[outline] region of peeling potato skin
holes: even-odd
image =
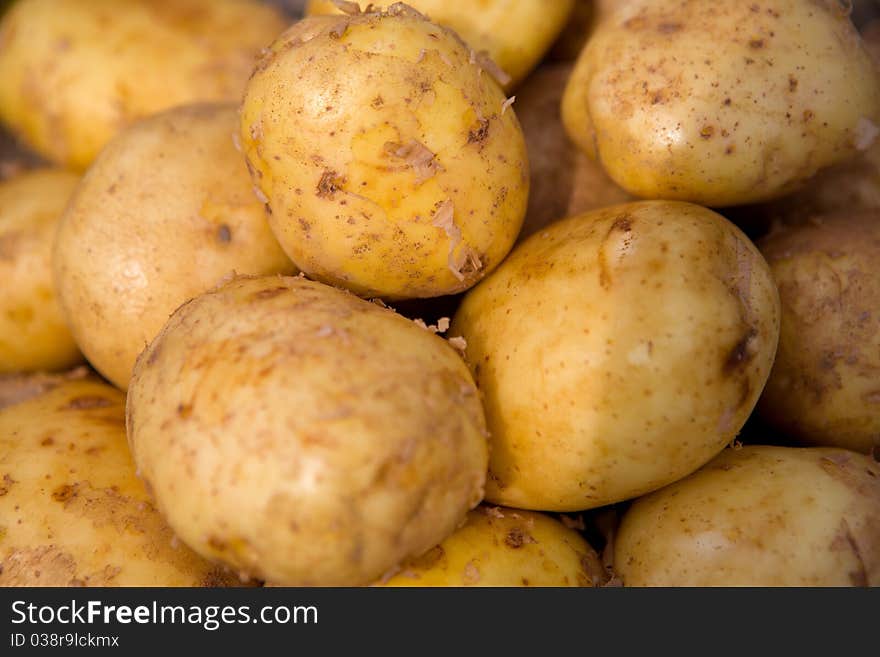
[[[486,52],[511,78],[508,88],[514,88],[541,60],[565,26],[576,4],[575,0],[480,0],[451,1],[446,0],[409,0],[407,4],[428,16],[435,22],[455,30],[474,50]],[[305,8],[308,16],[342,13],[331,0],[310,0]],[[383,8],[393,5],[391,1],[372,3]],[[360,2],[361,9],[366,8],[367,2]]]
[[[779,332],[779,298],[766,263],[749,239],[734,225],[710,210],[681,202],[649,201],[613,206],[558,222],[520,244],[497,271],[464,297],[448,335],[466,338],[466,358],[482,393],[490,433],[491,455],[486,500],[497,504],[545,511],[570,511],[592,508],[632,498],[663,486],[696,470],[732,441],[752,411],[772,365]]]
[[[488,458],[484,416],[474,382],[459,355],[441,339],[391,311],[342,291],[300,277],[239,278],[182,306],[138,360],[128,399],[128,434],[136,463],[156,497],[158,506],[183,540],[200,553],[263,580],[291,586],[356,586],[370,583],[396,564],[441,542],[482,498]]]
[[[61,311],[52,278],[51,252],[56,230],[64,208],[79,180],[78,175],[60,170],[44,168],[18,174],[0,183],[0,314],[0,373],[62,370],[81,362],[82,358]]]
[[[866,456],[839,449],[748,446],[727,450],[697,472],[679,482],[636,501],[622,519],[615,545],[615,570],[626,586],[880,586],[880,464]]]
[[[41,155],[68,168],[85,170],[104,145],[116,134],[136,120],[177,105],[211,101],[237,102],[260,50],[283,30],[287,21],[270,6],[251,0],[18,0],[0,22],[0,119]]]
[[[597,553],[576,531],[566,528],[562,523],[543,514],[519,510],[482,506],[470,512],[462,526],[440,544],[422,555],[401,565],[391,577],[376,583],[380,586],[399,587],[461,587],[472,586],[495,587],[581,587],[598,586],[605,575]]]
[[[855,157],[865,120],[880,124],[880,86],[871,60],[850,20],[836,0],[765,0],[758,2],[692,0],[671,4],[661,0],[636,0],[625,5],[598,28],[580,56],[563,101],[563,119],[571,137],[625,189],[640,197],[684,200],[716,207],[766,201],[793,191],[821,169]]]
[[[846,448],[865,453],[880,446],[880,210],[822,216],[801,224],[782,226],[758,243],[769,263],[780,292],[782,307],[781,335],[776,360],[759,405],[761,416],[786,435],[807,444]]]
[[[518,238],[519,242],[555,221],[584,212],[625,202],[635,200],[610,179],[599,164],[593,161],[568,138],[560,117],[559,108],[566,83],[572,71],[570,63],[541,66],[526,80],[518,91],[517,112],[526,139],[531,173],[530,191],[526,216]]]
[[[0,586],[211,586],[237,584],[238,578],[225,575],[221,568],[202,559],[181,544],[174,545],[173,533],[155,509],[135,472],[126,443],[124,428],[124,398],[120,392],[91,378],[62,381],[44,393],[0,410]]]
[[[141,121],[114,139],[90,168],[72,198],[59,226],[53,257],[54,278],[62,308],[77,342],[91,364],[116,386],[126,390],[137,355],[160,330],[176,307],[232,274],[294,273],[295,269],[278,244],[267,223],[264,206],[254,194],[246,166],[232,143],[237,124],[234,106],[223,104],[198,104],[176,108]]]
[[[471,61],[468,49],[453,35],[406,8],[395,12],[345,16],[315,16],[296,23],[269,48],[247,87],[241,113],[241,138],[254,180],[271,206],[270,224],[289,257],[309,276],[349,289],[362,296],[400,299],[454,294],[471,287],[506,256],[521,226],[528,198],[529,174],[524,138],[512,107],[502,112],[505,96],[492,77]],[[416,143],[435,156],[430,166],[420,171],[394,152]],[[451,207],[454,226],[441,227],[443,210]]]

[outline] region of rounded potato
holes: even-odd
[[[698,469],[734,439],[755,405],[772,365],[779,332],[779,299],[768,266],[756,248],[738,228],[709,209],[680,202],[648,201],[605,208],[555,223],[519,245],[497,271],[464,297],[449,334],[466,338],[466,358],[484,397],[492,455],[485,499],[497,504],[538,510],[565,511],[592,508],[632,498],[668,484]]]
[[[388,10],[352,16],[316,16],[297,23],[271,46],[248,85],[241,113],[241,139],[256,182],[271,206],[270,223],[283,248],[302,271],[324,282],[345,287],[362,296],[398,299],[452,294],[470,288],[506,256],[520,230],[528,196],[528,163],[522,131],[499,86],[472,61],[468,50],[454,35],[401,4]]]
[[[230,105],[201,104],[176,108],[137,123],[113,140],[90,168],[70,202],[59,227],[54,254],[55,279],[61,304],[77,342],[91,364],[115,385],[125,390],[137,355],[159,331],[175,308],[234,272],[244,274],[292,273],[294,269],[268,228],[263,205],[255,195],[245,164],[232,143],[238,117]]]
[[[566,83],[573,67],[565,63],[541,66],[525,81],[518,92],[517,113],[526,139],[530,168],[530,189],[527,212],[518,240],[521,241],[555,221],[591,210],[633,200],[631,196],[611,181],[600,165],[592,160],[572,143],[567,136],[559,114],[559,107]]]
[[[366,585],[402,561],[441,542],[482,498],[487,465],[485,422],[476,387],[459,355],[441,339],[391,311],[340,290],[301,278],[266,277],[237,279],[182,306],[138,360],[128,399],[128,428],[134,459],[172,527],[196,551],[256,577],[284,585]]]
[[[286,27],[284,19],[270,7],[255,0],[18,0],[0,22],[0,118],[43,156],[71,168],[85,169],[111,137],[138,119],[176,105],[208,101],[238,101],[259,52]]]
[[[671,4],[663,0],[635,0],[622,7],[598,27],[579,59],[563,99],[563,119],[570,135],[621,187],[640,197],[686,200],[716,207],[768,200],[792,191],[821,169],[848,159],[873,144],[880,120],[880,81],[852,23],[835,0],[767,0],[759,5],[738,0],[692,0]]]
[[[42,169],[21,173],[0,183],[0,306],[0,374],[20,371],[59,370],[71,367],[82,359],[59,306],[52,278],[51,252],[56,230],[64,208],[79,180],[75,174],[56,169]]]
[[[454,30],[476,51],[486,53],[504,72],[502,83],[513,88],[538,64],[565,26],[575,6],[575,0],[466,0],[409,0],[405,3],[429,16],[431,20]],[[309,0],[306,10],[307,15],[344,13],[339,3],[328,0]],[[393,4],[393,0],[372,4],[387,6]]]
[[[126,444],[123,395],[109,386],[89,378],[61,380],[34,397],[0,410],[0,586],[218,586],[238,582],[217,566],[202,559],[179,542],[154,507],[136,473]]]
[[[482,506],[469,513],[464,524],[441,543],[424,554],[401,565],[400,571],[379,584],[394,587],[453,587],[472,586],[509,587],[532,586],[541,587],[598,586],[604,579],[604,570],[598,556],[580,534],[546,515],[533,512]]]
[[[614,569],[626,586],[880,586],[880,465],[871,458],[841,449],[750,446],[726,450],[702,469],[683,480],[636,501],[623,517],[614,546]]]
[[[769,263],[780,292],[782,313],[779,347],[771,374],[758,406],[762,416],[785,434],[806,443],[869,452],[880,445],[880,329],[880,209],[861,213],[828,215],[795,225],[782,226],[759,242],[759,247]]]

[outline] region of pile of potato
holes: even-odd
[[[20,143],[0,160],[0,585],[319,586],[880,586],[880,145],[880,25],[869,1],[852,8],[834,0],[618,0],[526,0],[266,3],[248,0],[14,0],[0,17],[0,121]]]

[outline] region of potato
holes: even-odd
[[[248,85],[241,113],[241,139],[256,182],[270,203],[272,228],[288,255],[308,276],[347,288],[363,296],[395,299],[446,295],[466,290],[500,263],[514,242],[526,210],[529,172],[524,140],[518,121],[497,84],[471,60],[468,50],[456,37],[400,4],[388,10],[348,17],[322,16],[302,20],[273,44]]]
[[[263,205],[255,195],[243,159],[232,144],[238,118],[232,105],[202,104],[176,108],[137,123],[112,141],[84,177],[60,223],[54,255],[55,278],[61,304],[77,341],[90,363],[115,385],[125,390],[137,355],[160,330],[173,309],[232,273],[259,274],[295,271],[268,228]]]
[[[735,226],[708,209],[680,202],[648,201],[609,207],[558,222],[520,244],[494,274],[465,296],[449,334],[466,338],[466,358],[482,393],[491,437],[491,457],[486,499],[497,504],[538,510],[563,511],[592,508],[635,497],[668,484],[701,467],[733,440],[753,409],[773,362],[779,331],[779,299],[767,265],[753,244]]]
[[[179,543],[155,509],[135,473],[124,435],[124,396],[109,386],[90,378],[69,379],[28,400],[0,410],[0,586],[214,586],[234,583],[223,569],[204,560]]]
[[[262,579],[285,585],[359,585],[371,583],[405,558],[427,551],[444,539],[482,498],[487,466],[485,422],[477,391],[464,363],[445,341],[389,310],[334,288],[299,277],[238,278],[180,308],[137,362],[128,399],[128,433],[135,461],[156,497],[159,508],[183,540],[201,554]]]
[[[880,465],[868,457],[840,449],[747,446],[737,450],[727,450],[690,477],[636,501],[622,519],[614,547],[615,571],[628,586],[880,586]]]
[[[767,0],[760,5],[736,0],[668,2],[663,0],[634,0],[618,10],[598,28],[579,58],[563,99],[563,120],[570,135],[622,187],[637,196],[691,201],[716,207],[764,201],[792,191],[822,168],[845,161],[869,147],[877,137],[880,118],[880,81],[854,27],[836,0]]]
[[[437,23],[455,30],[475,51],[484,52],[507,74],[502,82],[509,88],[515,87],[539,62],[565,26],[574,8],[575,0],[473,0],[450,2],[446,0],[408,0],[406,4],[427,15]],[[366,8],[367,2],[353,3],[351,8],[332,0],[309,0],[306,10],[307,15],[335,14],[351,11],[359,4]],[[387,7],[394,4],[392,0],[372,4]]]
[[[46,158],[73,168],[84,169],[113,135],[140,118],[177,105],[201,101],[238,101],[259,51],[283,30],[286,22],[275,10],[255,0],[18,0],[0,22],[0,118]]]
[[[529,77],[518,92],[517,113],[525,136],[530,166],[530,189],[527,212],[518,240],[523,240],[556,220],[634,199],[608,178],[601,166],[577,148],[567,137],[558,111],[564,89],[573,66],[567,64],[555,64],[541,67]]]
[[[535,586],[540,587],[597,586],[602,582],[605,573],[597,554],[577,532],[566,527],[560,522],[540,513],[484,506],[469,512],[464,524],[439,545],[422,555],[403,564],[398,572],[378,585],[397,587],[451,587],[474,586],[503,587]]]
[[[781,227],[758,243],[770,265],[779,289],[782,305],[781,332],[777,357],[759,405],[762,416],[786,435],[809,444],[869,452],[880,445],[880,330],[880,209],[856,214],[844,213],[819,217],[810,222]]]
[[[42,169],[19,174],[5,181],[0,181],[0,374],[19,371],[58,370],[67,368],[81,361],[81,356],[62,315],[52,280],[51,252],[58,223],[69,197],[78,183],[78,176],[61,170]]]

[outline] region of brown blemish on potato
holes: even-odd
[[[88,395],[77,397],[69,401],[67,405],[62,410],[68,409],[71,410],[82,410],[108,407],[113,405],[112,401],[97,395]]]
[[[477,584],[481,578],[481,574],[475,560],[471,560],[465,565],[463,575],[463,580],[465,584]]]
[[[705,125],[700,129],[700,134],[701,138],[705,139],[709,139],[713,137],[715,133],[715,127],[711,125]]]
[[[612,284],[612,280],[606,252],[607,242],[615,232],[628,233],[632,232],[632,217],[626,213],[615,218],[599,248],[598,256],[599,266],[599,280],[600,284],[604,289],[608,289]]]
[[[229,243],[232,237],[231,234],[231,230],[229,226],[223,223],[217,230],[216,236],[219,242],[224,243]]]
[[[53,437],[51,436],[46,436],[40,443],[40,445],[44,447],[48,447],[54,445],[55,441]]]
[[[13,484],[17,482],[8,473],[3,475],[2,483],[0,483],[0,497],[5,496],[10,490]]]
[[[476,127],[469,131],[467,143],[470,144],[481,144],[487,140],[489,135],[490,123],[489,119],[479,119]]]
[[[64,485],[59,486],[53,491],[51,495],[54,501],[61,503],[66,503],[77,495],[78,491],[78,485],[62,484]]]
[[[673,22],[664,21],[657,24],[657,31],[663,34],[672,34],[680,31],[683,27],[681,23],[677,23]]]
[[[755,356],[755,352],[751,347],[755,338],[757,337],[757,332],[754,328],[750,328],[733,347],[726,357],[722,366],[722,373],[726,376],[731,376],[741,371]]]
[[[445,557],[445,551],[442,546],[437,545],[418,557],[414,558],[410,562],[411,567],[423,570],[428,570],[433,568],[439,564]]]
[[[337,191],[341,189],[345,181],[337,172],[327,169],[323,173],[316,187],[318,197],[323,198],[332,199]]]
[[[251,298],[253,300],[263,300],[275,298],[288,290],[288,288],[283,286],[265,289],[253,294]]]
[[[527,531],[520,527],[515,527],[509,531],[505,537],[505,544],[512,549],[518,549],[527,544],[538,543]]]
[[[180,403],[182,404],[178,404],[176,411],[178,416],[182,419],[187,419],[191,417],[193,408],[191,404],[184,404]]]

